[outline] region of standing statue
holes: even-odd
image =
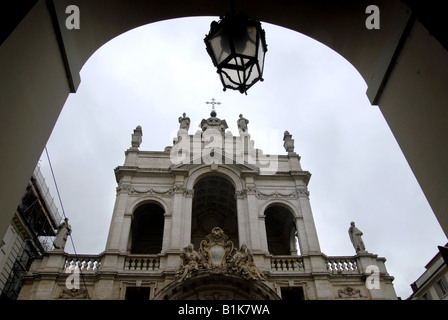
[[[71,233],[71,227],[68,223],[68,219],[67,218],[58,226],[58,230],[56,236],[56,237],[53,243],[55,249],[62,250],[64,250],[66,242],[68,237]]]
[[[180,256],[181,261],[180,265],[176,271],[176,276],[179,277],[178,282],[181,282],[186,279],[191,277],[195,273],[199,270],[199,263],[201,259],[200,255],[194,250],[194,245],[190,243],[187,247],[184,248]]]
[[[249,122],[246,118],[245,119],[241,113],[239,116],[239,119],[237,121],[238,128],[240,135],[244,133],[247,133],[248,129],[247,125]]]
[[[183,113],[182,117],[179,117],[178,122],[179,120],[180,126],[179,130],[183,129],[187,131],[189,130],[190,122],[190,118],[188,117],[186,117],[186,113]]]
[[[363,234],[359,229],[355,227],[355,223],[351,221],[351,225],[348,231],[350,239],[355,249],[356,253],[365,252],[366,252],[365,246],[363,241],[361,237]]]

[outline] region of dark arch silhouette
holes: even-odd
[[[448,199],[445,195],[448,188],[448,160],[446,110],[448,92],[445,85],[448,81],[448,56],[443,11],[432,1],[417,4],[417,1],[384,0],[375,2],[381,11],[380,30],[369,30],[365,27],[366,9],[371,3],[367,0],[351,1],[320,1],[318,5],[313,1],[283,1],[247,0],[237,2],[236,10],[243,11],[255,19],[288,28],[309,36],[333,49],[347,59],[360,73],[368,85],[367,94],[372,104],[378,105],[383,114],[445,233],[448,233]],[[150,23],[174,18],[196,16],[220,16],[230,10],[228,1],[150,1],[78,0],[72,3],[80,7],[81,19],[80,29],[71,31],[65,28],[65,7],[69,4],[62,1],[41,1],[25,1],[23,7],[15,6],[2,12],[2,29],[0,53],[0,105],[4,113],[0,120],[0,148],[2,156],[0,170],[0,236],[4,235],[28,179],[38,160],[55,124],[58,116],[70,92],[75,92],[80,82],[79,71],[88,58],[103,44],[126,31]]]
[[[164,225],[164,209],[159,204],[153,203],[146,203],[137,207],[133,214],[133,218],[131,226],[131,254],[156,254],[160,253],[162,249]]]
[[[266,209],[264,213],[265,215],[265,225],[269,252],[274,255],[290,255],[296,252],[298,248],[295,248],[295,236],[296,228],[294,222],[294,217],[290,210],[289,210],[284,206],[276,204],[273,204]]]
[[[219,227],[228,235],[230,240],[236,245],[238,245],[238,230],[237,211],[235,195],[235,188],[232,183],[228,180],[220,176],[210,175],[201,178],[195,183],[194,190],[194,195],[192,205],[192,219],[191,242],[194,244],[195,248],[199,248],[199,244],[210,232],[214,227]]]

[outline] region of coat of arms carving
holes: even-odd
[[[181,260],[180,265],[176,271],[176,275],[179,283],[195,275],[201,271],[213,273],[236,273],[248,280],[266,280],[264,275],[259,271],[254,262],[253,256],[247,246],[243,244],[239,250],[235,249],[233,242],[228,239],[228,237],[220,227],[214,227],[211,232],[200,244],[199,252],[195,251],[192,243],[184,248],[180,256]]]

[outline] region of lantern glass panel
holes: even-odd
[[[209,41],[211,47],[215,58],[218,64],[220,64],[229,56],[231,52],[229,42],[228,36],[220,31],[216,35],[212,37]]]
[[[232,89],[237,89],[239,86],[240,80],[238,79],[243,79],[243,75],[244,75],[242,71],[234,70],[236,69],[223,68],[222,71],[222,76],[221,74],[223,84],[227,87],[234,88]]]
[[[258,80],[259,76],[260,78],[260,73],[257,64],[253,64],[250,69],[247,70],[246,79],[246,85],[248,86],[252,85],[255,80]]]
[[[256,54],[256,41],[257,31],[255,27],[247,27],[242,35],[239,36],[235,36],[234,41],[235,49],[235,53],[238,54],[254,57]]]

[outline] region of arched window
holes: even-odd
[[[134,211],[132,224],[131,225],[131,254],[157,254],[161,252],[162,248],[164,224],[164,209],[159,205],[155,203],[148,203],[140,206]]]
[[[194,187],[194,194],[192,206],[192,220],[191,241],[197,249],[199,247],[200,241],[204,239],[211,231],[215,227],[220,227],[234,244],[238,246],[238,231],[237,212],[235,194],[235,187],[227,179],[217,176],[205,176],[197,181]]]
[[[296,229],[294,221],[294,217],[290,210],[281,205],[271,205],[265,211],[265,222],[268,246],[269,252],[274,255],[288,255],[297,254],[298,252]]]

